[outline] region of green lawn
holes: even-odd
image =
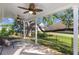
[[[68,34],[56,33],[50,32],[52,33],[38,33],[38,41],[39,43],[49,47],[53,49],[55,49],[66,54],[72,54],[72,47],[73,39],[73,35],[72,34]]]

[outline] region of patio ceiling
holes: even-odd
[[[0,16],[4,15],[2,16],[7,17],[7,16],[10,17],[14,17],[15,18],[18,13],[20,15],[27,20],[32,18],[33,20],[34,17],[38,18],[36,17],[39,17],[52,14],[52,13],[62,10],[60,9],[65,9],[71,6],[73,4],[63,3],[37,3],[35,4],[37,8],[39,8],[43,9],[43,12],[38,13],[34,16],[35,15],[28,14],[30,13],[24,14],[22,13],[26,10],[24,10],[17,8],[18,6],[27,7],[28,7],[29,4],[27,3],[1,3],[0,6]]]

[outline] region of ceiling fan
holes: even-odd
[[[29,13],[34,14],[32,15],[36,15],[36,12],[42,12],[44,10],[36,8],[34,3],[30,3],[28,8],[18,6],[18,8],[26,10],[24,13],[24,14]]]

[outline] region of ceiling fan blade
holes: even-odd
[[[24,14],[29,12],[30,11],[25,11]]]
[[[35,9],[36,12],[42,12],[44,10],[40,9]]]
[[[28,10],[28,8],[26,8],[18,6],[18,8]]]
[[[37,12],[33,11],[33,15],[36,15],[36,13]]]

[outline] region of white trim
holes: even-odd
[[[78,55],[78,7],[79,6],[75,5],[73,7],[73,13],[74,25],[74,33],[73,46],[73,53],[74,55]]]
[[[35,44],[37,44],[37,19],[35,19]]]
[[[23,21],[23,28],[24,38],[24,40],[26,35],[25,30],[25,21]]]

